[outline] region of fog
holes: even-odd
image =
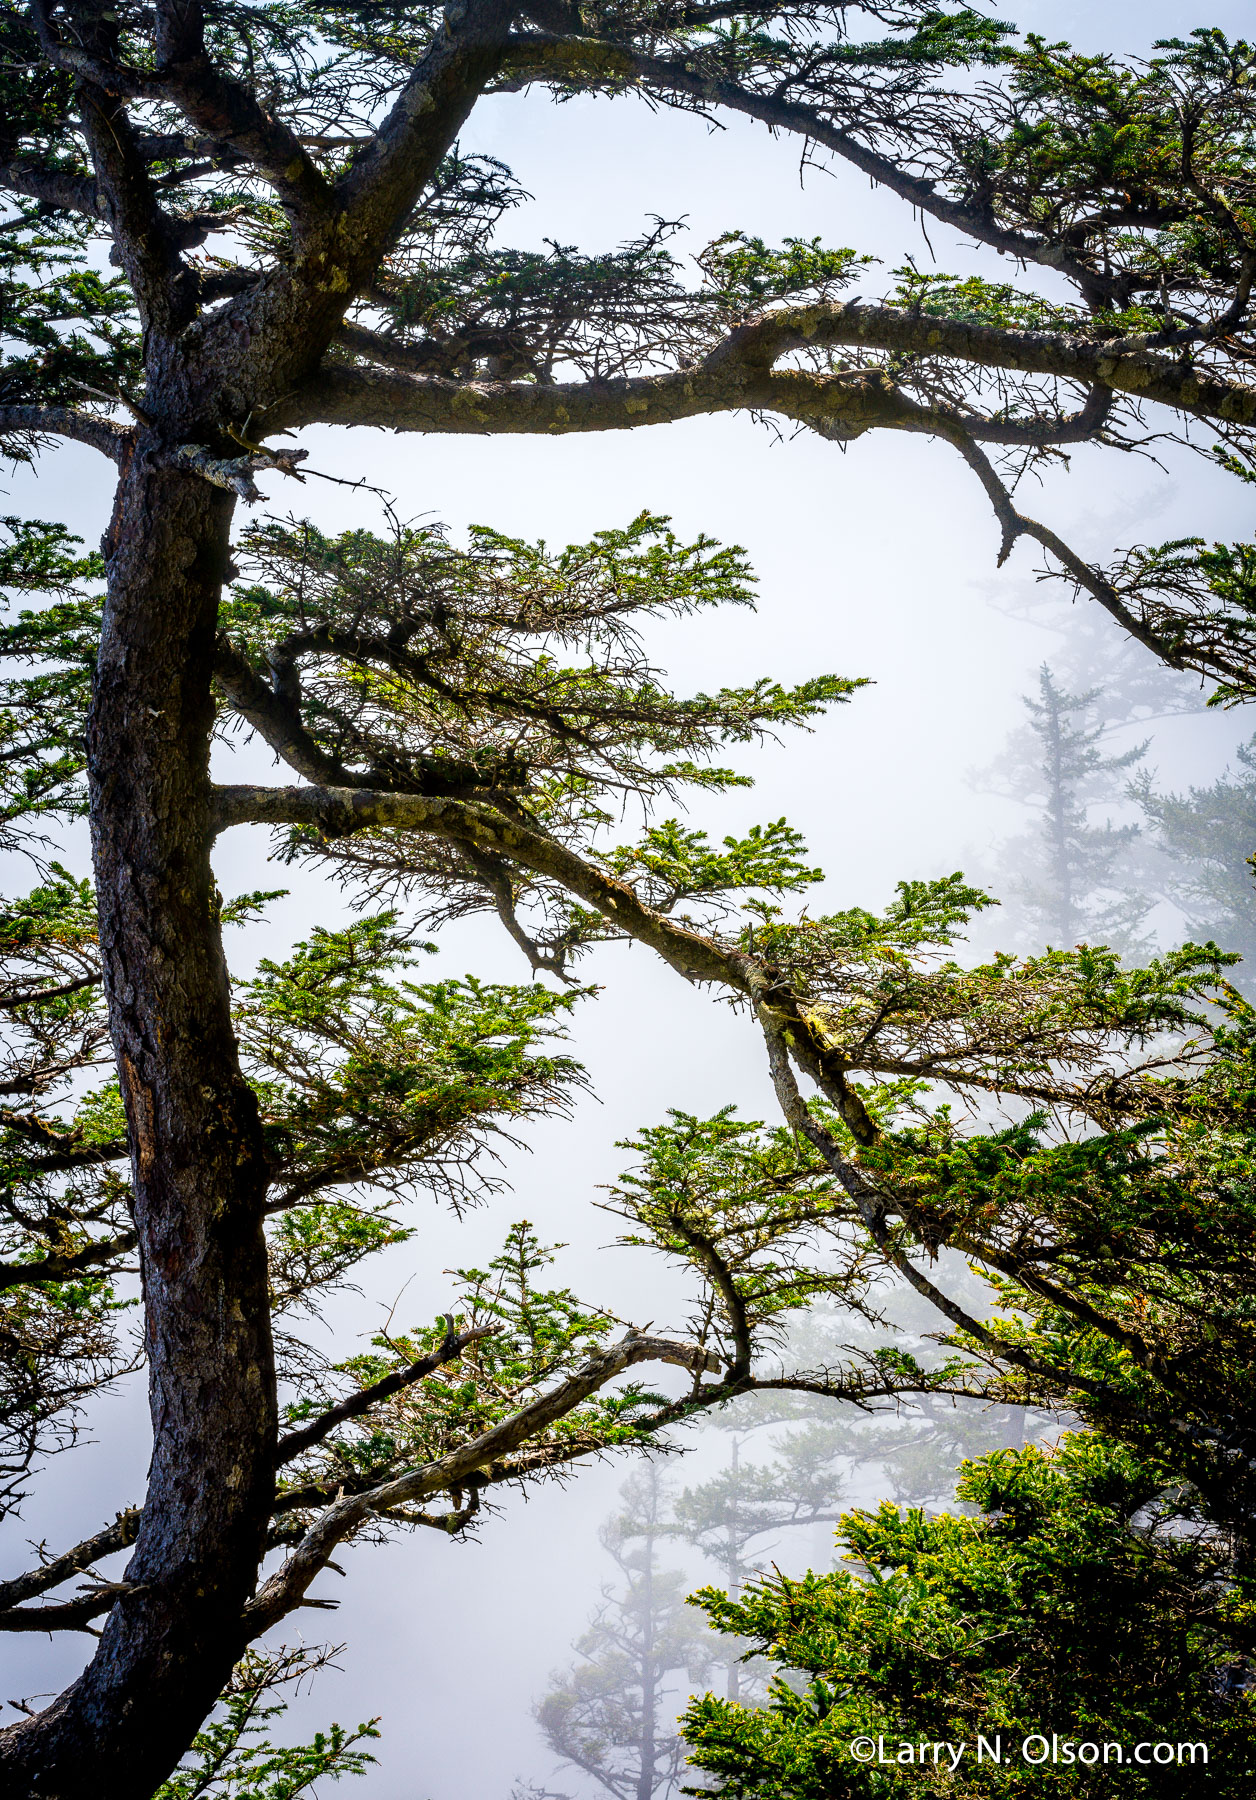
[[[1000,761],[1043,662],[1077,653],[1081,605],[1044,599],[1028,547],[997,571],[998,529],[971,474],[946,445],[882,432],[842,450],[806,433],[789,439],[742,416],[542,442],[316,430],[303,435],[311,469],[368,487],[267,477],[270,508],[312,515],[325,530],[380,519],[380,488],[402,514],[566,543],[650,509],[670,514],[679,533],[744,544],[759,578],[759,610],[655,626],[648,647],[680,692],[769,674],[785,683],[827,670],[873,682],[814,729],[734,757],[756,786],[692,803],[693,819],[715,835],[786,815],[827,875],[809,908],[885,904],[896,880],[964,869],[995,885],[1010,870],[1002,846],[1026,827],[1025,808],[974,773]],[[345,1647],[282,1721],[286,1737],[380,1715],[379,1764],[357,1789],[372,1800],[504,1800],[519,1780],[571,1795],[594,1791],[581,1775],[556,1769],[531,1713],[615,1571],[597,1537],[630,1466],[621,1458],[506,1500],[469,1543],[428,1532],[346,1551],[318,1586],[340,1609],[298,1614],[281,1635]],[[459,1219],[423,1197],[413,1204],[420,1235],[374,1260],[363,1293],[344,1295],[327,1315],[345,1355],[397,1305],[399,1319],[429,1320],[447,1300],[449,1268],[490,1258],[511,1220],[532,1219],[546,1242],[564,1242],[557,1279],[626,1318],[676,1325],[680,1298],[655,1259],[611,1246],[616,1223],[594,1206],[627,1159],[615,1143],[676,1107],[702,1115],[732,1101],[751,1119],[775,1114],[759,1042],[741,1015],[678,980],[641,948],[606,947],[585,968],[603,991],[577,1011],[571,1043],[592,1079],[571,1120],[526,1127],[524,1148],[503,1151],[500,1190]],[[928,241],[908,209],[848,171],[799,170],[798,149],[742,124],[713,132],[695,118],[647,113],[637,104],[511,98],[484,105],[461,146],[503,158],[535,198],[503,221],[502,239],[531,248],[548,238],[594,250],[635,235],[652,214],[685,219],[692,250],[731,227],[767,237],[815,236],[881,257],[865,283],[870,295],[904,255],[957,272],[1001,267],[930,225]],[[1083,448],[1021,501],[1087,554],[1176,535],[1238,536],[1247,530],[1242,494],[1181,451],[1154,461]],[[48,1463],[24,1518],[6,1527],[4,1570],[25,1565],[29,1538],[59,1549],[141,1495],[148,1443],[143,1383],[133,1382],[97,1405],[83,1450]],[[220,839],[215,869],[223,893],[290,886],[262,924],[232,933],[228,949],[239,972],[345,913],[344,895],[305,870],[267,867],[267,834],[246,828]],[[107,519],[109,470],[87,451],[67,446],[10,480],[3,509],[63,520],[93,543]],[[1042,4],[1000,8],[1020,25],[1096,48],[1133,49],[1194,22],[1171,4]],[[1113,739],[1155,738],[1147,759],[1166,788],[1214,780],[1252,728],[1240,715],[1194,710]],[[0,1698],[51,1694],[83,1663],[89,1639],[0,1639]],[[451,927],[422,973],[524,981],[528,971],[495,923]],[[668,1472],[680,1487],[723,1465],[729,1434],[709,1429]],[[824,1529],[773,1538],[774,1559],[797,1568],[828,1554]],[[270,758],[242,741],[222,762],[268,777]],[[843,1500],[875,1498],[879,1471],[872,1465],[855,1474]],[[716,1571],[683,1545],[664,1559],[705,1580]],[[1239,34],[1248,8],[1223,4],[1205,20]],[[65,860],[87,872],[82,835],[66,840]],[[1160,909],[1155,926],[1172,935],[1173,909]]]

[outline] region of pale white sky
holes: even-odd
[[[883,434],[842,451],[811,436],[782,442],[747,419],[721,418],[623,434],[553,440],[432,438],[324,430],[307,434],[313,466],[384,485],[405,512],[568,542],[647,507],[672,513],[679,529],[745,544],[762,580],[759,612],[661,626],[650,646],[684,689],[769,673],[787,681],[825,669],[876,681],[813,734],[740,759],[759,785],[701,808],[700,821],[720,832],[784,814],[805,832],[829,879],[814,905],[884,902],[896,878],[944,873],[984,854],[1015,822],[1008,807],[973,793],[964,775],[996,755],[1051,637],[1002,610],[1030,591],[1035,561],[1027,549],[995,571],[996,529],[970,476],[947,447]],[[603,1468],[510,1508],[471,1546],[430,1535],[345,1556],[339,1614],[304,1614],[309,1636],[347,1642],[342,1675],[327,1673],[293,1715],[305,1726],[384,1713],[380,1768],[359,1791],[375,1800],[503,1800],[514,1777],[551,1772],[528,1712],[609,1576],[594,1530],[623,1473]],[[531,1155],[510,1158],[516,1189],[458,1225],[421,1202],[421,1237],[382,1260],[367,1295],[340,1308],[345,1353],[414,1272],[402,1309],[429,1318],[445,1300],[444,1269],[490,1255],[509,1220],[525,1215],[573,1247],[562,1278],[627,1315],[665,1322],[671,1291],[638,1253],[604,1251],[613,1223],[589,1204],[624,1164],[613,1143],[674,1105],[701,1113],[734,1099],[755,1117],[771,1112],[754,1037],[729,1009],[685,988],[640,950],[611,950],[595,965],[605,995],[581,1013],[574,1038],[600,1099],[582,1103],[574,1123],[530,1132]],[[908,210],[846,171],[799,180],[798,149],[737,122],[718,133],[683,115],[650,115],[637,102],[548,104],[518,97],[493,101],[476,115],[462,145],[505,159],[536,199],[504,222],[505,241],[533,247],[548,236],[592,251],[636,234],[651,213],[689,219],[693,248],[734,226],[770,239],[816,234],[896,262],[930,253]],[[1027,502],[1087,551],[1190,532],[1233,536],[1248,529],[1240,492],[1205,480],[1190,458],[1154,464],[1085,451]],[[50,1470],[47,1502],[6,1538],[6,1564],[22,1562],[21,1537],[34,1534],[58,1548],[140,1495],[146,1457],[142,1396],[131,1392],[101,1406],[97,1447]],[[265,835],[238,831],[224,840],[216,863],[224,893],[287,883],[296,889],[256,938],[235,937],[245,964],[338,914],[338,896],[302,875],[265,869]],[[1113,0],[1101,6],[1038,2],[995,9],[1026,27],[1096,48],[1134,48],[1195,22],[1181,6]],[[65,519],[94,542],[106,519],[110,484],[104,463],[71,446],[11,483],[3,508]],[[1175,780],[1198,779],[1223,764],[1239,726],[1215,715],[1161,731],[1155,758]],[[0,1695],[31,1694],[60,1686],[83,1641],[0,1640]],[[432,971],[526,980],[518,957],[489,925],[455,932]],[[310,511],[324,527],[370,519],[372,503],[339,487],[272,483],[276,508]],[[930,227],[939,266],[955,271],[980,265]],[[1238,34],[1249,10],[1228,0],[1203,17]]]

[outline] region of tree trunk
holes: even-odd
[[[656,1783],[658,1688],[659,1671],[656,1666],[654,1582],[655,1564],[655,1544],[654,1525],[658,1499],[658,1471],[651,1467],[651,1505],[650,1528],[644,1538],[644,1564],[640,1594],[642,1629],[641,1662],[642,1710],[636,1800],[652,1800]]]
[[[727,1540],[728,1594],[731,1601],[736,1602],[741,1598],[742,1584],[741,1553],[743,1547],[740,1534],[739,1509],[740,1469],[739,1456],[739,1440],[734,1436],[731,1445],[730,1471],[731,1477],[727,1522]],[[741,1662],[734,1646],[734,1653],[727,1664],[727,1697],[730,1703],[739,1704],[741,1697]]]
[[[107,551],[109,589],[88,739],[92,824],[105,988],[131,1139],[135,1217],[142,1267],[154,1450],[143,1517],[126,1578],[144,1591],[114,1608],[89,1668],[47,1711],[0,1736],[0,1786],[5,1794],[95,1800],[146,1800],[175,1764],[217,1696],[242,1648],[241,1609],[255,1584],[272,1494],[276,1409],[263,1222],[266,1175],[256,1100],[239,1072],[209,858],[210,669],[218,599],[228,560],[232,499],[197,478],[154,466],[141,443],[120,483]]]
[[[1071,805],[1064,765],[1063,737],[1064,721],[1058,693],[1052,682],[1046,691],[1047,720],[1046,743],[1047,805],[1046,809],[1051,873],[1054,889],[1055,930],[1059,948],[1067,948],[1075,942],[1077,921],[1068,839]]]

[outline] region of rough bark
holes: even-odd
[[[149,1794],[177,1761],[229,1675],[244,1642],[240,1616],[256,1580],[272,1498],[276,1415],[263,1222],[266,1176],[257,1107],[236,1059],[210,863],[210,684],[217,602],[227,560],[231,498],[194,477],[161,467],[142,443],[122,478],[108,548],[109,592],[89,734],[94,854],[100,902],[101,951],[113,1038],[131,1129],[135,1224],[144,1276],[154,1447],[146,1503],[126,1578],[132,1587],[108,1618],[97,1654],[83,1675],[44,1712],[0,1737],[0,1785],[7,1794],[100,1800]]]

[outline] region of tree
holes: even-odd
[[[779,1530],[837,1520],[833,1436],[813,1427],[789,1435],[771,1465],[742,1466],[738,1435],[733,1435],[728,1469],[676,1496],[653,1459],[622,1487],[627,1509],[612,1516],[599,1535],[625,1581],[622,1590],[603,1589],[602,1602],[575,1647],[579,1659],[568,1672],[555,1676],[535,1715],[552,1752],[619,1800],[648,1800],[676,1792],[683,1747],[675,1725],[678,1690],[667,1678],[684,1669],[692,1686],[708,1678],[714,1664],[726,1662],[730,1699],[743,1692],[743,1644],[710,1634],[687,1602],[685,1575],[659,1567],[658,1544],[679,1538],[697,1548],[716,1565],[734,1597],[756,1567],[747,1556],[751,1543]],[[520,1796],[541,1791],[522,1787]]]
[[[1179,1533],[1159,1503],[1160,1480],[1127,1452],[1086,1435],[1065,1438],[1055,1450],[1004,1451],[965,1464],[959,1492],[976,1516],[936,1516],[889,1506],[844,1516],[838,1537],[855,1572],[761,1579],[740,1602],[709,1589],[698,1598],[715,1625],[740,1632],[794,1680],[776,1679],[768,1706],[748,1709],[710,1695],[692,1702],[683,1722],[692,1762],[740,1800],[815,1800],[876,1795],[1152,1794],[1242,1794],[1250,1786],[1256,1750],[1251,1684],[1250,1586],[1230,1584],[1226,1559],[1213,1541]],[[1172,1743],[1172,1767],[1151,1760],[1155,1743]],[[996,1754],[978,1758],[979,1736]],[[1179,1763],[1178,1745],[1196,1745]],[[1052,1731],[1064,1747],[1052,1757]]]
[[[1084,937],[1128,949],[1151,903],[1130,884],[1138,825],[1091,822],[1091,806],[1123,797],[1124,783],[1113,779],[1135,766],[1146,754],[1146,741],[1114,755],[1105,755],[1100,747],[1109,722],[1099,711],[1100,689],[1073,694],[1062,689],[1052,669],[1045,663],[1040,670],[1037,697],[1026,696],[1029,741],[1005,775],[1005,785],[1040,812],[1040,824],[1033,843],[1023,845],[1023,867],[1011,886],[1038,937],[1066,946]]]
[[[1164,885],[1168,897],[1182,910],[1193,933],[1222,941],[1243,955],[1245,965],[1234,978],[1250,991],[1256,959],[1256,885],[1252,861],[1256,842],[1256,741],[1237,748],[1238,770],[1228,771],[1212,784],[1182,794],[1157,792],[1149,776],[1134,783],[1134,794],[1170,865]]]
[[[628,1581],[622,1592],[603,1591],[603,1603],[576,1647],[581,1660],[551,1688],[536,1713],[551,1750],[616,1794],[630,1794],[643,1771],[672,1791],[679,1774],[679,1737],[643,1698],[657,1690],[657,1671],[667,1660],[687,1666],[691,1683],[723,1663],[726,1697],[743,1705],[765,1692],[769,1665],[751,1656],[745,1639],[706,1633],[683,1608],[680,1574],[661,1575],[654,1559],[658,1541],[681,1539],[714,1564],[724,1591],[736,1603],[747,1584],[781,1559],[796,1567],[800,1553],[798,1534],[839,1523],[842,1492],[855,1469],[872,1464],[899,1500],[949,1498],[965,1444],[1003,1445],[1022,1431],[1005,1408],[990,1407],[977,1416],[951,1399],[922,1396],[897,1414],[856,1412],[806,1394],[759,1393],[707,1418],[708,1431],[721,1428],[729,1440],[727,1462],[715,1475],[676,1492],[652,1464],[623,1488],[630,1510],[611,1517],[602,1540]],[[802,1315],[789,1347],[794,1362],[806,1361],[800,1335],[831,1351],[833,1329],[851,1330],[850,1314],[825,1318],[819,1306]],[[896,1294],[895,1342],[903,1344],[902,1314],[913,1311],[908,1297]],[[752,1459],[743,1454],[747,1443],[759,1451]],[[921,1316],[931,1311],[911,1295]]]
[[[715,1563],[731,1597],[737,1598],[746,1580],[757,1570],[751,1547],[762,1554],[774,1547],[760,1542],[772,1532],[836,1521],[841,1478],[835,1464],[844,1439],[821,1427],[802,1428],[772,1447],[778,1452],[771,1463],[743,1463],[740,1438],[734,1424],[727,1465],[721,1473],[694,1487],[686,1487],[676,1500],[671,1528]],[[744,1671],[740,1644],[729,1645],[726,1686],[730,1700],[741,1697]]]
[[[615,1800],[666,1800],[674,1791],[683,1752],[675,1722],[681,1692],[674,1678],[683,1670],[692,1685],[703,1679],[714,1656],[715,1643],[686,1601],[684,1575],[660,1567],[657,1545],[666,1528],[666,1494],[656,1461],[651,1459],[620,1490],[627,1509],[609,1519],[599,1536],[623,1578],[622,1590],[603,1589],[602,1601],[575,1647],[579,1660],[555,1681],[537,1708],[537,1719],[549,1747],[562,1761],[585,1774]]]
[[[905,1244],[961,1230],[952,1206],[919,1197],[955,1151],[951,1125],[928,1124],[903,1197],[872,1196],[855,1161],[899,1154],[854,1083],[942,1078],[1096,1119],[1100,1186],[1151,1108],[1152,1073],[1117,1074],[1127,1049],[1186,1020],[1219,964],[1190,955],[1134,979],[1100,958],[918,970],[974,899],[954,884],[908,889],[889,915],[721,933],[712,922],[743,891],[769,905],[807,879],[798,839],[782,825],[718,848],[671,820],[635,846],[603,846],[606,796],[726,779],[703,762],[717,744],[806,718],[850,683],[673,699],[632,644],[634,610],[743,597],[734,553],[678,545],[649,521],[559,555],[484,533],[458,553],[429,531],[329,541],[301,524],[260,527],[232,546],[232,513],[263,471],[302,472],[282,434],[318,423],[469,432],[616,429],[736,408],[779,416],[844,443],[880,427],[936,436],[961,454],[991,500],[1007,552],[1026,537],[1154,654],[1250,694],[1253,605],[1246,547],[1135,546],[1103,570],[1015,508],[1004,475],[1073,443],[1132,444],[1160,425],[1214,431],[1233,475],[1251,452],[1251,50],[1203,31],[1142,66],[1090,58],[910,0],[850,9],[792,3],[772,20],[721,5],[584,13],[475,0],[438,10],[36,0],[4,8],[5,355],[0,430],[19,459],[59,436],[92,446],[119,468],[103,576],[50,525],[19,526],[24,585],[55,597],[5,642],[35,670],[9,690],[10,831],[90,816],[98,929],[33,897],[11,1009],[28,1110],[9,1117],[14,1182],[5,1291],[52,1316],[77,1374],[57,1406],[109,1372],[109,1283],[132,1255],[141,1277],[155,1444],[143,1506],[3,1588],[6,1629],[106,1623],[88,1669],[50,1708],[0,1735],[0,1769],[15,1792],[148,1796],[178,1761],[251,1639],[300,1603],[337,1544],[383,1515],[458,1530],[483,1486],[650,1432],[752,1385],[758,1335],[811,1294],[857,1289],[863,1260],[883,1258],[920,1286]],[[438,912],[492,907],[540,968],[558,971],[597,936],[626,933],[756,1010],[799,1141],[758,1149],[789,1177],[770,1227],[729,1201],[718,1247],[646,1184],[638,1230],[695,1268],[696,1338],[607,1340],[605,1315],[555,1290],[536,1313],[518,1238],[496,1272],[462,1276],[465,1317],[381,1348],[381,1365],[339,1370],[317,1418],[281,1420],[270,1295],[307,1297],[401,1227],[376,1198],[467,1158],[494,1124],[555,1103],[574,1076],[542,1047],[562,1008],[516,990],[421,989],[402,974],[413,921],[375,917],[304,946],[232,1002],[210,859],[215,833],[247,820],[291,828],[290,855],[324,857],[370,892],[427,890]],[[879,303],[840,297],[862,265],[850,250],[722,237],[687,286],[658,233],[600,256],[511,254],[492,235],[515,190],[507,171],[455,148],[479,97],[532,86],[743,114],[854,166],[971,240],[1056,272],[1070,297],[1042,299],[1027,285],[906,273]],[[215,790],[208,765],[215,718],[243,720],[302,785]],[[697,1376],[687,1400],[603,1394],[631,1366],[661,1358]],[[133,1542],[125,1580],[79,1599],[27,1604]],[[827,1393],[890,1394],[923,1378],[879,1362],[816,1382]],[[1068,1393],[1096,1376],[999,1341],[998,1353]],[[841,1127],[799,1113],[789,1064],[818,1079]],[[989,1152],[999,1169],[1054,1157],[1025,1127]],[[805,1263],[804,1245],[867,1233],[837,1274]],[[1036,1292],[1040,1248],[980,1243]],[[876,997],[888,980],[931,1048],[920,1055]],[[113,1054],[120,1084],[84,1101],[63,1091]],[[1189,1401],[1200,1430],[1221,1430],[1203,1393]],[[1170,1087],[1194,1066],[1183,1052],[1159,1064]],[[288,1562],[261,1580],[267,1548],[288,1544]]]
[[[1038,698],[1026,696],[1030,725],[1011,736],[997,765],[983,772],[983,782],[1040,814],[1038,832],[1014,837],[1001,846],[999,864],[1019,869],[1003,899],[1015,901],[1014,919],[1031,944],[1050,936],[1064,943],[1081,933],[1127,951],[1147,948],[1147,916],[1158,900],[1169,902],[1182,916],[1193,937],[1224,943],[1250,963],[1254,953],[1251,860],[1256,837],[1251,744],[1237,747],[1238,766],[1207,787],[1164,793],[1143,763],[1152,738],[1115,755],[1104,755],[1103,743],[1116,732],[1203,708],[1206,696],[1188,692],[1166,668],[1130,654],[1134,646],[1097,644],[1092,631],[1073,627],[1060,657],[1040,670]],[[1094,806],[1117,807],[1132,802],[1142,814],[1142,824],[1092,823]],[[1065,691],[1089,675],[1099,679],[1082,694]],[[1250,986],[1250,969],[1240,965],[1233,977],[1240,987]]]

